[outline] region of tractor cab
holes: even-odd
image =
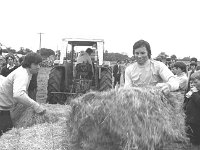
[[[90,90],[98,90],[103,91],[112,88],[112,79],[111,67],[104,66],[103,56],[104,52],[104,40],[98,39],[78,39],[66,38],[62,40],[62,48],[60,52],[59,65],[55,66],[51,71],[49,77],[47,91],[48,89],[47,103],[65,103],[67,98],[76,95],[84,94]],[[87,49],[91,49],[92,51],[91,55],[88,55],[86,51]],[[79,57],[84,54],[87,59],[83,59]],[[90,59],[90,61],[87,60]]]

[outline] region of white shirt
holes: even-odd
[[[183,71],[180,75],[176,75],[177,78],[179,82],[179,86],[180,90],[186,90],[188,86],[188,78],[186,73],[184,72]]]
[[[87,52],[81,52],[77,58],[77,60],[76,64],[84,63],[88,63],[92,65],[92,72],[94,73],[93,65],[92,62],[91,58],[88,54]]]
[[[92,61],[90,56],[89,56],[87,52],[81,52],[77,58],[77,64],[82,63],[88,63],[92,65]]]
[[[2,82],[0,82],[0,110],[11,110],[15,105],[15,104],[19,102],[24,104],[28,106],[32,106],[36,108],[39,107],[39,104],[33,100],[28,96],[27,91],[32,75],[29,70],[20,66],[20,67],[16,69],[12,72],[6,77],[2,79],[1,78]]]
[[[144,65],[140,65],[136,62],[128,66],[125,71],[125,82],[124,86],[127,87],[138,86],[155,85],[158,83],[166,82],[170,84],[171,88],[172,91],[176,90],[179,88],[179,84],[178,81],[174,75],[164,63],[158,61],[152,60],[147,60],[147,61]]]

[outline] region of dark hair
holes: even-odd
[[[23,62],[24,58],[24,56],[21,56],[19,59],[19,63],[21,64]]]
[[[6,63],[9,57],[13,59],[14,61],[15,58],[13,54],[7,54],[5,60],[6,58]]]
[[[197,66],[197,62],[193,62],[189,64],[191,65],[189,66],[195,66],[196,67]]]
[[[190,59],[190,63],[192,61],[197,62],[197,58],[193,57]]]
[[[171,61],[171,58],[166,58],[166,61]]]
[[[117,63],[120,63],[122,61],[118,60],[117,59]]]
[[[181,62],[176,62],[173,66],[173,67],[178,68],[179,68],[184,72],[186,72],[187,67],[185,63]]]
[[[38,63],[42,62],[42,58],[41,55],[40,55],[37,53],[32,52],[27,54],[26,54],[23,61],[22,62],[22,67],[25,68],[30,68],[30,67],[32,63],[36,64],[40,64]]]
[[[86,51],[89,55],[94,51],[90,48],[87,48]]]
[[[133,56],[135,53],[135,49],[142,48],[140,47],[145,47],[148,53],[148,57],[151,58],[151,50],[150,45],[147,41],[141,40],[137,41],[133,46]]]

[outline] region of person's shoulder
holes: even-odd
[[[25,74],[23,73],[27,72],[27,69],[22,67],[23,66],[18,66],[20,67],[17,67],[14,71],[20,74]]]
[[[149,60],[151,61],[151,65],[152,63],[155,67],[162,68],[168,68],[164,63],[156,60],[151,59],[153,60]]]
[[[137,63],[138,62],[134,62],[130,64],[126,67],[126,70],[131,70],[136,67]]]
[[[112,67],[117,67],[119,65],[116,64]]]
[[[163,62],[152,59],[151,58],[150,62],[156,65],[165,65]]]
[[[7,69],[7,65],[3,65],[5,66],[2,66],[2,70],[3,70]]]
[[[14,66],[14,69],[16,69],[20,67],[21,66]]]

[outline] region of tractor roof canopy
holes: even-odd
[[[78,39],[69,38],[65,38],[62,40],[68,42],[68,44],[70,44],[74,46],[93,46],[98,42],[104,42],[104,40],[100,39],[84,39],[76,38]]]

